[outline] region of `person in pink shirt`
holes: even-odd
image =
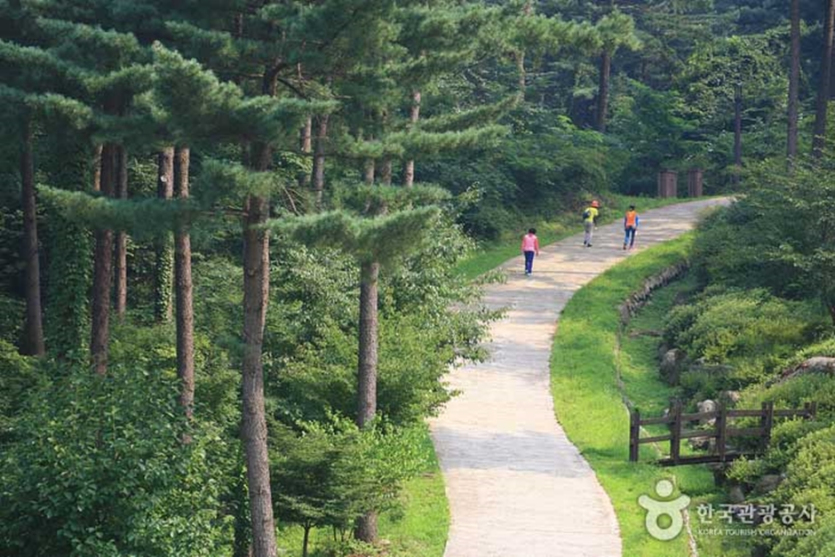
[[[538,256],[540,252],[538,239],[536,235],[536,229],[532,227],[524,237],[522,238],[521,249],[525,257],[525,274],[529,276],[532,274],[532,268],[534,256]]]

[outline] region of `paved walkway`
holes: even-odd
[[[449,403],[440,417],[431,422],[432,435],[444,474],[452,521],[444,557],[504,557],[621,556],[621,546],[617,521],[610,501],[591,469],[556,421],[549,389],[549,358],[558,315],[575,291],[629,254],[622,251],[622,224],[612,224],[597,229],[592,248],[582,248],[582,234],[546,247],[535,262],[533,277],[524,277],[522,258],[515,258],[504,265],[509,277],[506,284],[488,286],[485,299],[490,308],[509,307],[506,317],[492,326],[491,361],[453,370],[449,376],[449,387],[463,392]],[[717,200],[702,200],[642,213],[635,251],[673,238],[690,229],[703,209],[722,202]]]

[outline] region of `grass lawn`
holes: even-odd
[[[521,238],[530,226],[536,228],[540,243],[543,247],[582,231],[582,224],[578,212],[566,212],[546,221],[539,219],[526,224],[520,224],[519,230],[509,231],[498,241],[484,244],[458,266],[458,271],[466,278],[473,279],[486,272],[492,270],[513,257],[520,255],[519,249]],[[647,210],[663,206],[687,201],[687,199],[669,198],[665,199],[642,197],[633,197],[614,194],[607,194],[601,201],[603,205],[601,213],[601,223],[609,223],[622,218],[629,205],[635,204],[639,213]]]
[[[445,493],[443,479],[427,427],[421,443],[430,464],[421,475],[407,482],[404,486],[403,498],[405,503],[402,512],[384,514],[379,517],[379,539],[390,543],[385,553],[388,557],[442,557],[445,546],[449,525],[449,511]],[[279,556],[302,556],[302,545],[303,533],[301,527],[280,527],[279,538]],[[315,557],[325,555],[324,550],[333,535],[329,529],[312,530],[310,542],[310,556]]]
[[[694,510],[699,503],[720,503],[721,492],[714,486],[712,474],[703,466],[659,467],[649,463],[658,456],[656,447],[642,445],[640,463],[628,463],[629,416],[617,384],[617,372],[621,370],[626,395],[646,414],[660,413],[675,392],[658,378],[655,354],[657,339],[641,336],[631,339],[627,336],[619,347],[619,305],[649,277],[684,258],[693,236],[687,236],[641,253],[612,268],[575,294],[562,314],[551,357],[552,391],[557,415],[568,436],[590,463],[612,501],[620,525],[624,556],[649,557],[689,556],[688,537],[684,531],[675,539],[665,542],[655,540],[647,533],[644,522],[646,513],[638,504],[638,497],[645,494],[657,498],[653,490],[658,480],[670,479],[676,487],[676,494],[684,493],[693,500],[690,505],[693,529],[699,529],[698,517]],[[688,288],[686,282],[663,290],[631,323],[632,330],[658,330],[678,289]],[[697,536],[699,556],[733,556],[747,554],[732,546],[734,541],[717,537]]]

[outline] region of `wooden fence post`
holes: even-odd
[[[640,426],[640,411],[636,408],[630,412],[630,434],[629,457],[630,462],[638,462],[639,458],[639,448]]]
[[[760,448],[763,452],[766,450],[770,442],[772,432],[774,417],[774,402],[763,402],[762,405],[761,426],[763,430],[763,436],[761,437]]]
[[[675,400],[672,405],[673,419],[670,444],[670,458],[674,464],[678,464],[680,457],[680,445],[682,430],[682,405],[680,400]]]
[[[718,414],[715,421],[716,435],[716,448],[720,463],[721,462],[725,462],[726,458],[726,440],[727,418],[726,410],[724,404],[718,404]]]

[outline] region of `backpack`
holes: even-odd
[[[590,218],[591,216],[591,210],[592,209],[588,208],[583,212],[582,216],[583,220],[586,220]]]

